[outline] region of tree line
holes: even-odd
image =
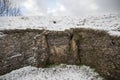
[[[14,5],[13,4],[12,0],[0,0],[0,16],[20,16],[21,15],[20,6],[19,8],[18,4]]]

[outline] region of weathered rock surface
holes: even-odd
[[[81,61],[81,64],[84,64],[90,66],[94,68],[103,76],[105,76],[107,80],[118,80],[120,79],[119,74],[120,76],[120,37],[118,37],[108,36],[110,35],[105,33],[107,32],[101,31],[97,31],[87,30],[75,29],[74,31],[73,29],[73,34],[75,38],[78,41],[75,41],[79,44],[77,44]]]
[[[118,80],[120,79],[119,74],[120,76],[120,37],[111,36],[105,32],[103,31],[94,30],[80,29],[72,29],[64,31],[56,31],[36,30],[32,30],[28,29],[26,30],[10,30],[0,31],[2,35],[5,35],[1,37],[0,38],[0,75],[4,74],[16,69],[20,68],[24,66],[30,65],[40,67],[45,67],[48,65],[55,64],[59,64],[63,63],[68,64],[74,64],[79,65],[84,64],[92,67],[96,69],[96,71],[100,73],[100,75],[104,77],[108,80]]]

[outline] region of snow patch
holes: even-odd
[[[1,32],[0,33],[0,38],[2,38],[6,36],[7,35]]]
[[[115,31],[119,32],[120,26],[120,18],[119,13],[107,13],[107,14],[88,16],[83,18],[79,17],[74,17],[64,16],[60,17],[54,16],[34,16],[24,17],[26,16],[19,17],[21,16],[17,17],[0,17],[0,30],[13,29],[28,29],[26,28],[35,29],[45,29],[49,30],[62,31],[66,29],[75,28],[88,28],[101,30],[110,31]],[[116,35],[120,36],[117,34],[116,34]]]
[[[120,32],[118,31],[109,31],[108,33],[113,36],[120,36]]]
[[[103,78],[99,76],[99,74],[95,72],[94,71],[94,70],[89,67],[85,66],[79,66],[71,65],[67,65],[63,67],[59,66],[52,68],[40,68],[32,67],[30,66],[26,67],[13,71],[12,72],[2,76],[0,76],[0,80],[103,80]]]
[[[9,59],[10,59],[22,56],[22,54],[17,54],[15,55],[10,57]]]

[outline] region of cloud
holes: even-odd
[[[58,1],[66,7],[66,8],[71,14],[72,15],[80,16],[85,15],[97,13],[97,14],[100,13],[111,11],[116,11],[120,10],[120,0],[55,0]]]
[[[63,0],[59,0],[60,3],[64,5],[65,5],[66,9],[72,14],[70,15],[75,15],[79,16],[80,15],[84,15],[89,13],[96,12],[99,8],[99,7],[95,2],[95,0],[69,0],[69,3],[68,0],[64,0],[63,2]]]
[[[40,6],[37,4],[37,0],[36,1],[34,0],[26,0],[22,3],[21,8],[22,6],[23,15],[31,16],[32,15],[43,15],[43,11],[41,7],[42,7],[44,6]]]
[[[66,12],[66,8],[61,4],[60,3],[56,3],[56,6],[53,8],[49,8],[48,6],[47,13],[48,15],[57,16],[61,15],[62,17],[64,12],[65,13]]]
[[[48,3],[48,0],[26,0],[25,2],[24,0],[21,6],[23,14],[23,15],[27,16],[25,15],[29,16],[34,15],[41,15],[39,16],[43,15],[41,16],[46,15],[58,16],[59,14],[62,15],[62,12],[63,14],[66,10],[66,8],[61,4],[57,2],[51,2],[51,5],[49,1]]]
[[[96,3],[102,8],[100,9],[105,11],[106,10],[112,10],[112,11],[116,10],[120,10],[120,0],[96,0]]]
[[[46,15],[59,16],[63,16],[65,15],[70,16],[74,15],[72,16],[81,16],[90,14],[95,13],[99,13],[104,12],[108,10],[108,11],[110,10],[114,11],[116,10],[120,10],[120,5],[119,7],[120,1],[120,0],[25,0],[24,2],[23,0],[22,7],[24,15]]]

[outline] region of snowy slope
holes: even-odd
[[[119,13],[115,13],[113,14],[105,14],[97,16],[90,16],[86,18],[86,25],[95,27],[100,29],[109,30],[119,30],[120,28],[120,17]]]
[[[40,29],[57,30],[59,31],[71,28],[77,28],[75,27],[83,28],[87,28],[98,29],[103,30],[110,31],[109,33],[112,35],[113,32],[114,33],[113,35],[117,33],[117,35],[120,35],[119,33],[120,27],[120,17],[119,13],[111,13],[113,14],[108,13],[106,14],[97,15],[91,16],[93,15],[86,17],[82,18],[78,17],[65,17],[67,16],[62,17],[58,17],[52,16],[53,17],[41,16],[36,16],[20,17],[0,17],[0,30],[9,29],[24,29],[28,28],[35,29]],[[111,32],[112,30],[112,33]]]
[[[65,66],[59,66],[52,68],[40,68],[32,67],[30,66],[26,67],[13,71],[12,72],[2,76],[0,76],[0,80],[102,80],[104,79],[100,77],[98,73],[94,72],[94,70],[89,68],[90,67],[84,66],[80,66],[82,67],[76,66],[67,65]]]
[[[24,29],[28,28],[35,29],[42,29],[57,30],[63,30],[68,29],[74,27],[76,27],[76,24],[80,22],[78,21],[82,21],[81,20],[80,18],[70,17],[53,17],[39,16],[34,16],[30,17],[31,16],[27,17],[0,17],[0,29],[3,29],[1,30],[6,29]],[[53,22],[56,21],[56,23]]]
[[[62,31],[66,29],[75,28],[89,28],[94,29],[105,30],[111,35],[120,36],[120,17],[119,13],[114,13],[110,14],[106,14],[90,16],[82,18],[76,17],[51,17],[41,16],[17,17],[0,17],[0,30],[11,29],[24,29],[28,28],[35,29],[44,29],[53,30]],[[76,66],[68,66],[65,68],[43,68],[45,69],[39,68],[40,69],[33,67],[30,66],[26,67],[13,71],[12,72],[2,76],[0,76],[0,80],[102,80],[98,75],[98,74],[93,71],[93,70],[88,67],[84,66],[80,67],[80,68]],[[0,37],[2,37],[4,36],[1,32],[0,35]]]

